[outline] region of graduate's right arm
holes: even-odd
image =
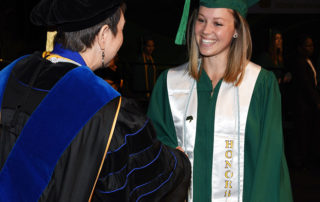
[[[163,143],[171,147],[175,148],[178,146],[175,129],[171,111],[168,95],[167,86],[167,75],[168,71],[164,71],[159,77],[153,90],[149,105],[147,114],[149,118],[150,118],[155,129],[157,134],[157,138]]]

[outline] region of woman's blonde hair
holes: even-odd
[[[231,43],[230,48],[228,55],[227,67],[223,78],[225,82],[234,83],[237,87],[241,82],[244,75],[244,71],[247,64],[251,57],[252,51],[252,44],[249,26],[247,22],[238,12],[233,10],[233,14],[235,22],[235,28],[238,34],[238,38],[233,38]],[[201,66],[198,70],[199,60],[201,57],[196,41],[194,29],[198,14],[198,10],[195,10],[188,24],[187,43],[189,54],[189,73],[194,79],[199,80],[203,67]]]

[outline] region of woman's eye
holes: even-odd
[[[198,22],[204,22],[204,19],[200,18],[198,18]]]
[[[222,26],[222,24],[220,23],[215,22],[214,25],[217,26]]]

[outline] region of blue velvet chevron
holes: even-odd
[[[74,69],[67,73],[50,91],[37,108],[29,119],[16,142],[0,173],[0,201],[9,201],[13,202],[17,201],[37,201],[46,187],[50,180],[56,164],[61,155],[84,125],[100,108],[119,95],[116,91],[100,78],[96,77],[88,67],[82,66]],[[0,72],[0,106],[3,96],[5,86],[12,68],[17,61],[15,61]]]

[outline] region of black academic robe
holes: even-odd
[[[316,108],[316,106],[320,104],[320,95],[318,91],[317,92],[317,87],[315,83],[314,73],[312,69],[308,63],[307,62],[305,57],[300,56],[296,56],[292,66],[293,76],[293,83],[295,91],[295,95],[296,95],[294,102],[296,103],[296,106],[300,106],[295,110],[298,110],[300,114],[301,113],[312,111]]]
[[[305,57],[301,56],[297,56],[292,60],[293,84],[293,94],[291,102],[294,103],[294,110],[295,131],[294,140],[293,163],[297,166],[311,166],[308,164],[312,164],[313,160],[317,155],[317,159],[320,155],[320,151],[318,148],[317,144],[320,140],[319,135],[319,120],[320,114],[317,105],[320,105],[320,95],[317,89],[315,81],[314,73],[312,69],[308,63]]]
[[[88,201],[92,191],[93,193],[92,201],[184,201],[190,180],[190,164],[186,156],[181,152],[162,145],[156,138],[154,130],[150,122],[139,110],[137,106],[133,101],[122,98],[121,106],[110,145],[105,159],[104,155],[119,101],[121,97],[116,97],[101,108],[87,121],[60,157],[55,167],[49,182],[39,197],[39,201]],[[0,169],[2,169],[22,130],[32,114],[54,85],[69,71],[77,67],[72,63],[52,63],[42,58],[39,52],[20,60],[14,67],[9,77],[3,97],[1,109],[0,156]],[[84,106],[78,110],[86,110],[86,106]],[[86,96],[82,99],[91,99]],[[47,130],[55,130],[53,127]]]

